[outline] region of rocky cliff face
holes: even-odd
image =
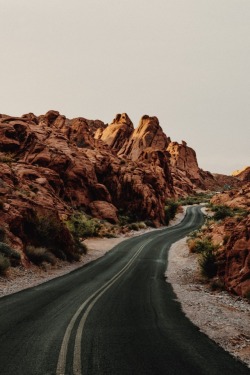
[[[238,216],[230,217],[211,226],[209,235],[212,237],[214,243],[220,244],[218,255],[217,253],[218,275],[223,281],[227,290],[236,294],[249,297],[250,293],[250,184],[246,184],[242,188],[216,195],[212,200],[213,205],[225,205],[232,208],[240,208],[245,211],[245,217]]]
[[[170,163],[172,175],[173,176],[175,189],[178,195],[182,196],[184,192],[189,194],[198,188],[206,190],[206,189],[214,187],[215,181],[211,173],[203,171],[199,168],[195,152],[192,148],[188,147],[186,142],[182,140],[182,143],[173,142],[169,143],[167,150],[170,155]]]
[[[213,181],[212,175],[199,169],[195,152],[184,143],[172,142],[164,133],[156,117],[143,116],[136,130],[127,114],[118,114],[111,124],[107,125],[98,120],[92,121],[81,117],[70,120],[56,111],[50,111],[44,115],[38,116],[30,113],[18,118],[0,114],[0,226],[4,226],[13,245],[17,248],[23,249],[27,236],[23,223],[25,218],[33,212],[56,216],[61,220],[65,220],[75,211],[81,211],[112,223],[118,223],[118,211],[128,214],[139,220],[149,220],[157,226],[165,223],[164,207],[166,198],[187,194],[198,188],[206,188],[206,181]]]
[[[232,173],[232,176],[237,177],[237,179],[238,179],[243,182],[250,182],[250,166],[248,166],[242,169],[243,170],[238,170]]]

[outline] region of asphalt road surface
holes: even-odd
[[[183,222],[172,228],[156,231],[126,240],[117,246],[105,256],[72,273],[27,290],[0,299],[0,375],[7,375],[81,375],[204,375],[233,375],[250,374],[250,370],[219,347],[198,330],[183,314],[170,284],[166,282],[164,275],[168,250],[171,244],[202,224],[203,216],[199,208],[195,207],[189,209]]]

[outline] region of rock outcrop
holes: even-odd
[[[130,159],[134,161],[140,159],[141,155],[145,150],[149,148],[152,150],[166,151],[168,145],[170,140],[164,133],[160,125],[157,117],[152,117],[144,115],[141,119],[137,128],[133,132],[129,139],[124,145],[119,152],[119,155],[123,156],[126,155]]]
[[[239,208],[244,211],[244,215],[237,215],[237,211],[235,212],[235,216],[226,218],[226,219],[210,225],[209,233],[207,233],[212,239],[214,243],[219,244],[219,249],[217,254],[218,276],[223,282],[227,290],[238,295],[249,297],[250,293],[250,184],[246,184],[242,188],[218,194],[212,198],[211,203],[222,206],[225,205],[234,209]]]
[[[239,207],[248,210],[250,210],[250,183],[244,185],[240,188],[227,191],[222,192],[224,193],[217,194],[212,198],[211,203],[214,205],[226,205],[230,207],[235,208]]]
[[[121,114],[117,114],[115,118],[111,124],[104,128],[99,127],[95,133],[95,139],[101,139],[103,142],[116,151],[119,151],[130,137],[134,129],[133,124],[126,113]]]
[[[223,278],[226,287],[229,291],[242,296],[249,296],[250,292],[250,217],[249,217],[239,222],[235,219],[231,218],[226,220],[224,224],[224,233],[225,233],[223,250],[220,253],[218,259],[218,266],[219,264],[218,273],[219,277]]]
[[[232,176],[237,177],[237,179],[238,179],[243,182],[250,182],[250,166],[248,166],[240,170],[238,170],[232,173]]]
[[[156,117],[143,116],[136,130],[127,114],[118,114],[109,126],[98,120],[88,120],[83,117],[68,119],[56,111],[49,111],[45,115],[35,116],[32,112],[21,117],[13,117],[0,114],[0,226],[4,227],[15,248],[23,249],[27,238],[23,225],[24,219],[32,213],[57,216],[59,220],[64,221],[74,212],[80,211],[117,224],[119,212],[139,220],[148,220],[156,226],[165,224],[165,202],[167,198],[188,194],[197,189],[206,189],[206,182],[213,182],[213,176],[199,168],[194,150],[188,147],[185,142],[178,144],[165,135]]]

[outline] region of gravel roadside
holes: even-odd
[[[250,367],[250,306],[246,299],[231,295],[224,291],[216,292],[210,291],[208,286],[200,282],[198,259],[196,254],[190,254],[186,241],[187,237],[172,245],[168,258],[168,267],[165,275],[168,282],[171,283],[186,316],[204,333],[218,344],[237,358],[244,362]]]

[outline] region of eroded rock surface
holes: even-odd
[[[129,215],[136,220],[150,220],[156,227],[165,223],[165,213],[164,209],[166,198],[190,194],[196,189],[206,189],[206,181],[213,181],[213,176],[199,168],[194,150],[188,147],[184,141],[180,144],[173,142],[163,132],[157,117],[143,116],[136,130],[127,114],[118,114],[109,126],[98,120],[89,120],[82,117],[68,119],[56,111],[49,111],[45,115],[35,116],[32,112],[21,117],[13,117],[6,115],[0,115],[0,208],[1,212],[0,225],[4,227],[14,247],[21,250],[26,246],[22,225],[24,218],[32,212],[55,216],[61,221],[65,220],[75,211],[80,211],[114,223],[118,222],[118,212]]]

